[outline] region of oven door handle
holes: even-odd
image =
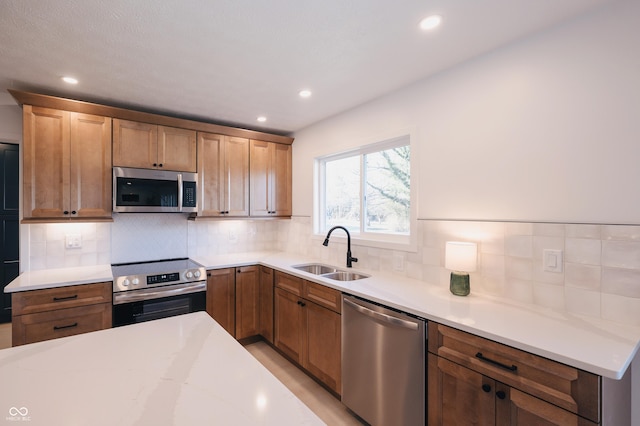
[[[113,304],[116,305],[138,301],[149,300],[173,296],[195,293],[203,291],[206,291],[207,283],[206,281],[199,281],[199,282],[175,285],[161,287],[157,288],[129,291],[114,293],[113,298]]]

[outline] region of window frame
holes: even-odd
[[[313,222],[314,238],[323,239],[328,231],[325,220],[326,171],[325,166],[327,162],[351,157],[359,156],[360,172],[359,198],[360,202],[360,226],[361,232],[351,234],[352,244],[362,246],[414,252],[417,250],[417,171],[416,162],[417,154],[414,133],[410,131],[403,131],[384,138],[378,138],[373,141],[365,142],[358,146],[344,151],[325,154],[318,156],[314,159],[314,195]],[[365,184],[364,156],[370,154],[406,145],[410,146],[410,196],[409,233],[403,235],[378,232],[364,232],[364,216],[366,201],[364,197]],[[342,233],[337,233],[334,237],[346,240],[346,236]]]

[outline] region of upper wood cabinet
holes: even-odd
[[[111,172],[111,118],[27,105],[23,106],[24,155],[23,179],[24,191],[24,220],[54,220],[74,218],[97,219],[111,218],[112,195]]]
[[[254,140],[250,140],[250,176],[251,180],[250,199],[250,216],[259,217],[275,217],[291,216],[292,205],[291,200],[292,161],[291,146],[283,144]]]
[[[206,133],[198,133],[198,150],[199,206],[198,216],[211,217],[243,217],[249,215],[249,139]]]
[[[175,171],[196,172],[196,131],[131,121],[114,119],[113,124],[113,166],[168,170]]]

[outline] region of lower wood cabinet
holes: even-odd
[[[600,395],[601,381],[599,376],[442,325],[431,322],[429,330],[428,379],[428,425],[472,424],[485,425],[595,425],[600,423]]]
[[[258,335],[260,334],[259,299],[260,294],[259,289],[260,284],[259,277],[259,267],[255,265],[253,266],[236,267],[236,331],[235,335],[236,339],[241,339]]]
[[[207,271],[206,312],[215,320],[231,335],[235,337],[235,268],[226,268]]]
[[[275,276],[274,345],[288,357],[303,368],[337,394],[341,394],[341,300],[339,291],[276,271]]]
[[[14,346],[110,328],[112,324],[112,283],[107,281],[102,283],[88,284],[13,293],[12,298],[12,345]]]
[[[274,277],[275,275],[273,269],[261,265],[259,273],[259,313],[260,335],[267,341],[273,345],[274,340]]]
[[[259,299],[259,269],[257,265],[213,270],[207,271],[207,294],[206,309],[210,316],[216,320],[230,334],[237,339],[242,339],[260,334]]]

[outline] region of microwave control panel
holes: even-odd
[[[183,181],[183,200],[182,207],[197,207],[196,200],[196,182],[188,181]]]

